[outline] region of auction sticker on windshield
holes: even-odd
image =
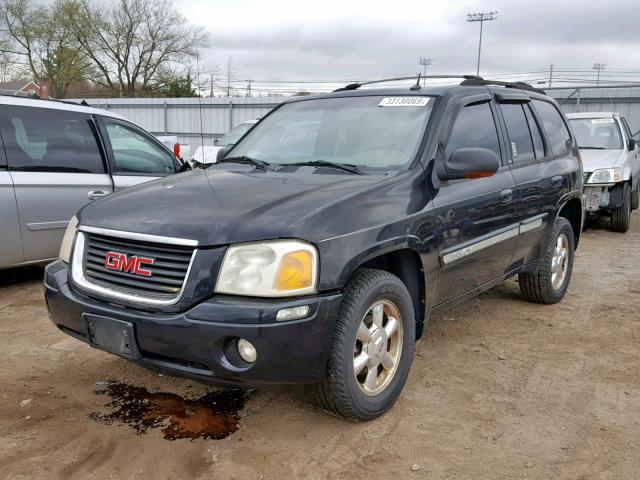
[[[427,97],[418,97],[411,96],[407,97],[387,97],[383,98],[379,104],[380,107],[423,107],[428,104],[429,98]]]
[[[599,124],[614,123],[614,119],[612,118],[598,118],[594,119],[591,119],[591,123],[594,124]]]

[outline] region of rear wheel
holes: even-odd
[[[378,417],[391,408],[403,390],[412,361],[415,341],[415,320],[412,300],[403,282],[397,277],[385,271],[370,269],[359,269],[345,288],[343,301],[339,310],[335,332],[325,378],[314,386],[316,404],[323,410],[339,417],[354,421],[366,421]]]
[[[629,230],[632,201],[631,190],[628,183],[625,183],[623,187],[623,204],[618,208],[612,209],[611,214],[611,230],[615,232],[625,233]]]
[[[570,223],[565,217],[558,217],[554,224],[552,232],[548,240],[539,263],[538,272],[534,274],[530,273],[519,273],[519,285],[522,296],[529,301],[546,304],[558,303],[564,296],[570,282],[574,256],[574,233]]]

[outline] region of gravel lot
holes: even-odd
[[[350,424],[317,412],[310,403],[305,387],[274,388],[251,393],[239,414],[239,430],[223,439],[164,439],[163,428],[150,428],[144,433],[118,421],[97,423],[97,415],[110,415],[116,407],[106,405],[111,399],[95,393],[100,383],[111,380],[191,399],[200,398],[212,389],[190,381],[160,376],[84,345],[56,330],[48,320],[41,288],[42,269],[30,268],[0,273],[0,478],[196,478],[237,479],[325,478],[524,479],[640,479],[640,215],[635,214],[631,231],[624,235],[611,233],[600,223],[585,232],[576,260],[572,282],[564,302],[553,306],[532,305],[521,300],[514,279],[457,308],[433,317],[424,339],[419,341],[409,381],[397,406],[384,417],[368,424]]]

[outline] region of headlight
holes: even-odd
[[[612,168],[610,169],[600,169],[593,172],[590,176],[587,182],[593,184],[612,183],[616,183],[621,181],[621,172],[620,168]]]
[[[220,293],[266,297],[279,297],[315,293],[317,285],[318,255],[315,247],[308,243],[296,240],[278,240],[232,245],[227,249],[217,281],[215,292]]]
[[[74,215],[70,220],[64,235],[60,250],[59,257],[62,260],[67,263],[69,263],[73,242],[74,241],[78,223],[76,216]]]

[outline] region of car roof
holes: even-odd
[[[129,120],[122,116],[109,111],[85,106],[69,102],[37,98],[30,98],[11,95],[13,96],[0,96],[0,105],[7,105],[20,106],[49,109],[54,110],[68,111],[84,113],[92,115],[98,115],[129,121]]]
[[[580,112],[578,113],[567,113],[567,117],[571,119],[572,118],[578,119],[583,118],[610,118],[615,117],[621,115],[616,112]]]

